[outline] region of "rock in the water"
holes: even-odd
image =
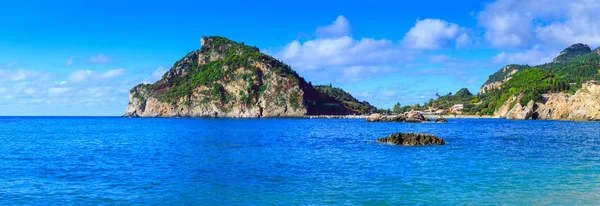
[[[404,115],[407,117],[407,121],[410,122],[421,122],[428,121],[428,119],[424,117],[423,113],[412,111],[409,112]]]
[[[434,120],[434,122],[439,123],[447,123],[448,121],[444,118],[440,117],[442,118],[438,118]]]
[[[406,119],[404,115],[389,115],[373,114],[369,116],[366,119],[367,122],[401,122],[406,120],[404,119]]]
[[[389,115],[373,114],[366,118],[367,123],[368,122],[410,122],[417,123],[429,121],[428,119],[424,117],[421,113],[412,111],[404,114],[394,115]]]
[[[444,145],[445,141],[441,138],[434,135],[429,134],[407,133],[395,133],[383,138],[379,138],[376,142],[383,143],[388,143],[396,145],[411,146],[415,146],[436,145]]]

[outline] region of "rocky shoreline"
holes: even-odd
[[[563,92],[550,95],[548,100],[544,103],[530,101],[525,104],[517,103],[511,108],[511,99],[507,100],[495,113],[495,117],[518,120],[560,120],[583,121],[600,121],[600,85],[594,84],[583,84],[582,88],[578,90],[575,94],[568,94]],[[520,97],[514,97],[514,99],[518,99],[520,102]]]
[[[369,116],[366,118],[366,122],[401,122],[416,123],[429,122],[444,123],[448,122],[445,118],[439,117],[441,118],[429,118],[425,117],[422,113],[413,111],[403,114],[393,115],[389,115],[373,114]]]

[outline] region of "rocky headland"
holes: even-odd
[[[338,88],[328,88],[322,87],[317,90],[312,84],[301,77],[288,65],[260,52],[258,48],[238,43],[222,37],[201,37],[201,49],[191,52],[175,63],[171,69],[159,80],[152,84],[140,84],[130,90],[129,101],[124,117],[220,117],[243,118],[274,117],[304,117],[308,115],[349,115],[372,111],[376,109],[367,102],[360,102]],[[338,99],[329,95],[334,93],[343,95],[344,99]],[[328,94],[321,91],[336,90]]]

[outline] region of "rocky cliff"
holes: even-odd
[[[545,103],[534,103],[533,101],[529,101],[526,105],[522,105],[519,103],[512,103],[519,99],[519,97],[514,97],[508,100],[497,110],[495,114],[497,117],[501,117],[509,119],[520,119],[524,120],[531,119],[556,120],[598,121],[600,121],[600,85],[589,83],[591,84],[584,84],[575,94],[561,93],[551,94]],[[509,105],[513,105],[513,107],[508,110]]]
[[[483,84],[479,91],[479,95],[487,92],[488,91],[499,88],[500,86],[511,79],[513,75],[522,70],[529,67],[525,66],[519,65],[508,65],[499,70],[499,71],[488,77],[487,81]]]
[[[261,117],[298,117],[306,115],[322,115],[353,114],[354,112],[344,107],[341,102],[316,90],[287,65],[271,57],[260,52],[258,48],[240,44],[222,37],[202,37],[201,42],[201,49],[189,53],[175,64],[160,80],[153,84],[141,84],[131,89],[129,96],[129,103],[124,116],[129,117],[240,117],[244,118]]]

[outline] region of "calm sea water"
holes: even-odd
[[[600,122],[526,121],[513,121],[493,119],[451,120],[446,124],[370,123],[354,119],[139,119],[113,118],[7,117],[0,117],[0,205],[127,204],[171,204],[232,205],[274,204],[283,205],[364,204],[371,205],[424,204],[428,205],[477,204],[554,204],[563,205],[600,204]],[[446,146],[402,147],[377,144],[374,140],[394,132],[421,132],[439,135],[446,140]]]

